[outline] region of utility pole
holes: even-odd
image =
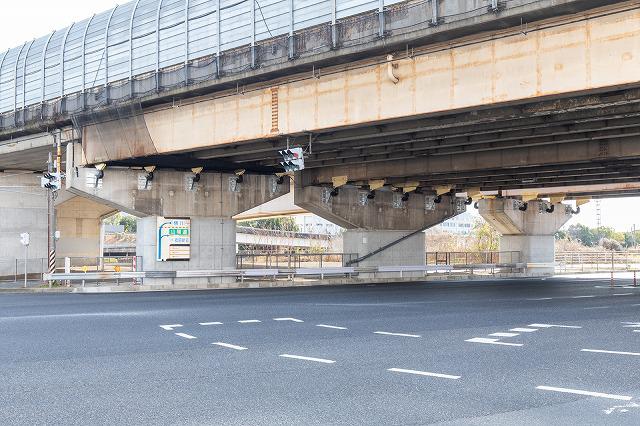
[[[55,200],[57,191],[61,189],[61,181],[62,177],[61,164],[61,143],[59,135],[53,133],[54,143],[54,147],[56,154],[55,161],[50,152],[47,164],[48,176],[53,179],[48,185],[44,185],[47,190],[48,226],[48,255],[47,270],[49,274],[54,274],[56,265],[56,227]],[[52,280],[49,280],[49,288],[52,288]]]

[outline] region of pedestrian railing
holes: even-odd
[[[564,252],[556,252],[555,258],[556,266],[556,272],[561,273],[592,272],[631,271],[640,269],[640,251],[627,251],[623,252],[607,251],[579,252]]]
[[[462,265],[485,264],[508,263],[517,263],[521,262],[521,252],[517,251],[491,251],[443,252],[438,251],[436,252],[426,252],[426,265]]]
[[[241,252],[236,255],[236,269],[242,270],[247,269],[280,268],[315,268],[342,267],[346,265],[349,260],[357,258],[357,254],[345,253],[321,253],[299,252],[282,253],[263,251],[258,251],[254,252]]]

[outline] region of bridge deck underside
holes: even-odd
[[[640,156],[619,156],[619,144],[640,146],[640,89],[626,89],[597,94],[450,114],[311,134],[311,152],[306,159],[305,184],[330,184],[332,176],[346,176],[355,183],[372,179],[386,179],[389,185],[415,181],[426,187],[453,185],[459,188],[479,187],[483,190],[520,189],[556,186],[637,182],[640,175]],[[238,144],[196,152],[195,158],[223,160],[246,166],[276,167],[280,160],[277,151],[286,147],[286,140],[280,138]],[[539,153],[549,153],[542,158],[527,154],[532,147]],[[295,142],[308,144],[309,135],[299,135]],[[579,155],[592,149],[595,142],[598,152],[591,156]],[[506,160],[512,156],[519,158],[518,165]],[[566,151],[577,155],[558,155]],[[407,168],[407,161],[412,161],[413,167]],[[442,167],[436,166],[440,159]],[[619,193],[629,192],[623,188]]]

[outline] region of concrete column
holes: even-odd
[[[57,258],[71,257],[82,258],[94,258],[102,256],[102,244],[101,221],[107,216],[116,212],[113,208],[86,198],[74,195],[64,191],[59,196],[56,206],[57,228],[61,236],[57,244]]]
[[[47,248],[47,192],[40,187],[40,175],[8,171],[0,173],[0,277],[13,277],[16,272],[16,258],[18,262],[18,274],[24,273],[24,247],[20,242],[20,234],[26,232],[30,233],[30,244],[28,252],[28,273],[42,273],[46,266]]]
[[[359,266],[422,266],[426,264],[425,232],[420,232],[384,251],[358,263]],[[400,231],[380,230],[376,231],[359,229],[347,230],[343,235],[343,249],[344,253],[352,253],[358,256],[363,256],[380,248],[407,235],[407,231]]]
[[[555,271],[554,263],[555,259],[555,232],[567,222],[572,217],[572,208],[559,203],[554,205],[541,200],[534,200],[527,203],[514,199],[502,198],[482,200],[478,203],[479,211],[482,217],[490,223],[502,236],[500,243],[500,252],[516,251],[520,253],[520,261],[526,264],[526,272],[528,276],[546,276],[553,275]],[[505,256],[501,261],[510,261],[510,256]]]
[[[236,221],[228,218],[202,217],[191,217],[190,259],[186,261],[157,261],[158,247],[158,216],[150,216],[138,219],[137,224],[136,253],[142,257],[142,266],[144,271],[198,271],[235,269],[236,263]],[[183,280],[180,282],[199,283],[204,284],[225,281],[218,279],[204,279]],[[153,280],[154,284],[172,283],[173,279],[165,278],[158,278]]]
[[[290,191],[288,178],[280,182],[276,176],[246,174],[240,179],[235,174],[203,171],[198,175],[188,171],[178,171],[170,169],[155,169],[151,180],[147,172],[128,168],[107,167],[100,179],[95,178],[100,175],[96,169],[79,165],[67,177],[67,190],[73,193],[138,217],[137,242],[137,255],[142,257],[144,271],[154,273],[152,278],[146,280],[144,284],[208,284],[235,281],[235,278],[217,279],[177,277],[178,271],[235,269],[236,241],[236,228],[234,216],[286,194]],[[186,261],[157,261],[158,237],[158,218],[173,218],[189,218],[191,222],[190,245],[190,259]],[[74,159],[70,157],[72,151],[68,149],[67,164],[74,164]]]
[[[370,192],[354,186],[346,185],[339,188],[337,195],[331,195],[331,188],[311,186],[303,187],[297,179],[294,196],[295,204],[311,212],[347,229],[343,237],[343,252],[353,254],[358,258],[365,256],[386,245],[409,235],[418,230],[425,230],[467,210],[464,200],[448,194],[438,198],[434,194],[412,193],[406,195],[384,188],[376,191],[373,198],[367,196]],[[419,233],[356,264],[359,266],[422,266],[426,263],[425,233]]]

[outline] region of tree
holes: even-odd
[[[280,217],[261,219],[253,220],[249,221],[241,222],[242,227],[243,226],[260,229],[275,230],[294,232],[300,232],[299,227],[295,221],[293,217],[288,216],[286,217]]]
[[[603,247],[604,249],[614,251],[622,251],[622,245],[616,240],[608,238],[602,238],[599,243],[599,245]]]
[[[124,226],[124,233],[136,233],[137,227],[137,221],[135,217],[131,215],[125,213],[119,212],[112,216],[111,216],[103,221],[107,224],[114,225],[120,225]]]
[[[476,221],[472,230],[472,242],[471,247],[473,251],[495,251],[499,250],[500,235],[489,223],[479,217]]]

